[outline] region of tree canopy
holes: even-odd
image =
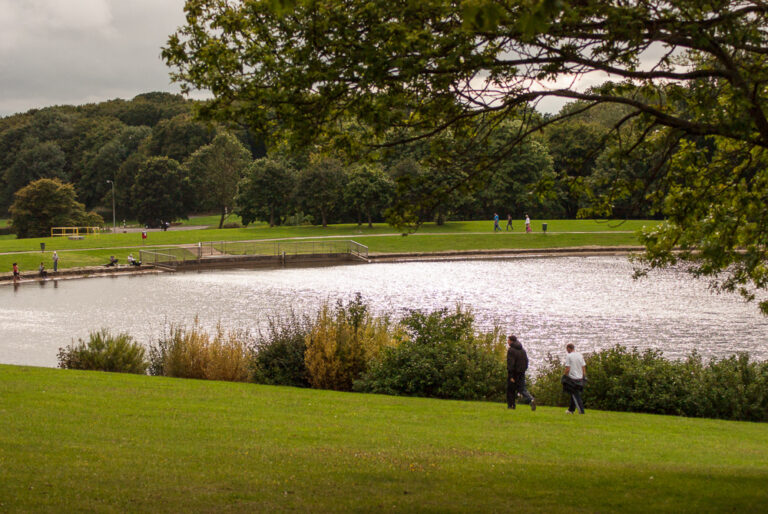
[[[232,213],[234,205],[234,198],[238,184],[251,160],[251,154],[233,135],[224,132],[216,136],[210,144],[198,148],[185,163],[185,167],[189,174],[193,189],[197,190],[199,198],[197,204],[206,210],[212,210],[220,213],[219,229],[223,227],[224,221],[228,213]]]
[[[187,0],[185,25],[171,36],[162,54],[183,89],[207,89],[215,98],[200,109],[202,115],[223,120],[237,120],[268,134],[278,128],[300,143],[343,132],[350,117],[360,122],[366,133],[356,140],[372,148],[436,137],[449,130],[452,137],[484,143],[502,118],[521,119],[517,132],[496,150],[500,160],[529,135],[609,103],[623,107],[612,132],[613,163],[601,168],[604,190],[583,193],[594,201],[581,215],[606,215],[632,198],[642,198],[667,220],[662,228],[645,233],[648,266],[665,266],[682,258],[691,262],[694,273],[712,277],[719,286],[751,295],[750,287],[768,285],[767,167],[768,133],[768,5],[762,0],[630,0],[502,0],[394,2],[387,0],[240,0]],[[425,189],[426,196],[445,196],[486,173],[494,159],[485,159],[447,175],[439,191]],[[533,107],[550,96],[578,101],[556,116],[537,116]],[[597,75],[607,80],[589,89],[579,87],[580,79]],[[648,165],[635,167],[629,160],[641,158]]]
[[[77,202],[77,197],[74,187],[70,184],[63,183],[58,179],[50,179],[44,178],[32,182],[15,193],[14,202],[10,208],[11,220],[18,237],[44,237],[51,236],[51,227],[74,226],[99,226],[103,224],[103,219],[95,213],[86,213],[83,203]]]

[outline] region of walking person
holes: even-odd
[[[513,230],[512,223],[512,218],[511,213],[508,213],[507,220],[506,231]]]
[[[528,367],[528,360],[527,353],[518,340],[515,335],[509,335],[507,341],[507,368],[508,374],[506,388],[506,397],[508,408],[515,409],[516,405],[516,398],[518,394],[524,399],[525,403],[529,403],[532,411],[536,410],[535,398],[527,391],[525,380],[525,373]]]
[[[586,365],[583,357],[581,353],[575,351],[575,347],[571,342],[566,345],[567,356],[566,354],[564,375],[562,379],[563,389],[570,397],[570,404],[566,414],[573,414],[578,407],[579,414],[584,414],[584,406],[581,394],[583,390],[586,379]]]
[[[494,213],[494,219],[493,217],[494,223],[494,232],[499,231],[501,231],[501,229],[499,225],[499,215],[496,213]]]
[[[53,271],[54,273],[57,272],[58,267],[58,263],[59,259],[58,255],[56,251],[54,251],[52,256],[53,266]]]
[[[526,233],[530,233],[531,231],[531,222],[529,217],[527,213],[525,215],[525,229]]]

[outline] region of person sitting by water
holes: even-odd
[[[113,255],[111,255],[110,258],[110,262],[104,265],[107,267],[116,267],[118,262],[118,259]]]
[[[133,256],[132,253],[128,255],[127,259],[129,264],[135,266],[139,266],[141,265],[141,261],[137,261]]]
[[[13,278],[14,282],[18,280],[20,278],[20,274],[19,270],[18,265],[15,261],[12,265],[13,274]]]
[[[47,272],[45,269],[44,263],[42,262],[41,261],[39,268],[39,276],[42,278],[47,278],[48,273]]]

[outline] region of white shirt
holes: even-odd
[[[585,366],[585,362],[583,357],[581,353],[574,351],[567,354],[565,361],[565,366],[569,368],[568,376],[573,379],[582,379],[584,375],[583,372],[583,367]]]

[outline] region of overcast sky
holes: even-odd
[[[116,98],[129,99],[140,93],[155,91],[178,92],[178,87],[170,83],[168,69],[160,58],[160,48],[174,30],[184,22],[183,10],[184,0],[0,0],[0,116],[56,104],[80,104]]]
[[[117,98],[130,99],[138,94],[153,91],[179,92],[178,86],[171,84],[167,68],[160,58],[160,52],[169,35],[184,23],[183,8],[184,0],[0,0],[0,117],[56,104],[81,104]],[[540,110],[555,111],[563,104],[563,100],[547,99],[538,105]]]

